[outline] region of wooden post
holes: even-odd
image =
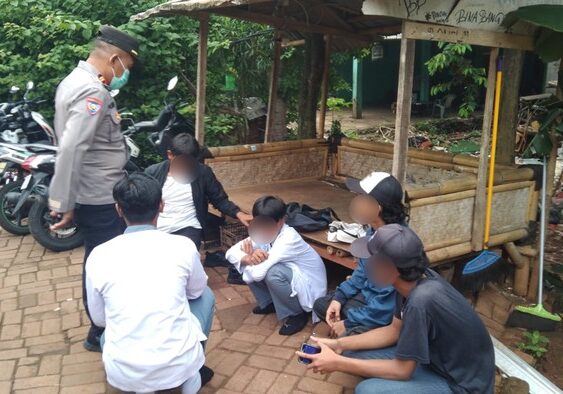
[[[330,63],[331,55],[332,35],[325,35],[325,55],[323,73],[323,77],[321,86],[320,109],[319,119],[317,131],[317,138],[322,139],[324,136],[326,115],[329,84]]]
[[[353,118],[357,119],[361,119],[362,117],[363,98],[362,97],[362,87],[363,77],[362,79],[363,70],[362,61],[355,56],[353,59],[353,76],[352,99],[352,114]]]
[[[204,122],[206,98],[206,83],[207,61],[208,32],[209,30],[209,15],[206,13],[202,13],[199,18],[200,22],[199,37],[197,74],[196,91],[196,119],[195,136],[200,145],[203,145],[205,141],[204,126]]]
[[[265,131],[264,142],[268,143],[272,132],[272,128],[274,124],[274,120],[276,108],[278,85],[281,57],[281,35],[279,31],[276,31],[274,35],[274,49],[269,92],[266,127]]]
[[[410,123],[412,92],[415,51],[415,41],[411,39],[401,38],[399,74],[397,100],[397,106],[393,155],[392,173],[404,187],[406,178],[408,139],[408,134]],[[404,29],[404,21],[403,23],[403,31]]]
[[[496,63],[499,52],[499,48],[491,48],[488,70],[487,86],[481,140],[480,154],[477,177],[476,194],[474,208],[472,235],[471,245],[474,251],[479,251],[483,249],[484,243],[484,232],[486,209],[486,193],[487,177],[489,161],[490,139],[496,79]]]
[[[503,56],[503,82],[501,90],[501,98],[499,114],[498,140],[503,142],[497,145],[496,160],[497,164],[513,165],[515,158],[516,131],[518,123],[519,97],[519,91],[524,59],[524,51],[515,49],[505,49]]]

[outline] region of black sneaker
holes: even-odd
[[[237,271],[235,267],[231,266],[229,269],[227,280],[227,283],[237,285],[246,285],[246,284],[243,279],[241,274]]]
[[[83,343],[84,348],[89,351],[94,352],[103,352],[100,343],[100,338],[104,331],[104,328],[91,325],[88,333],[87,337]]]
[[[257,306],[253,309],[253,313],[256,314],[261,315],[265,315],[275,313],[275,308],[273,303],[270,303],[269,305],[263,308],[261,308],[258,306]]]
[[[214,371],[210,368],[204,365],[199,371],[200,376],[201,380],[201,387],[205,386],[206,384],[210,382],[214,375]]]
[[[304,312],[303,313],[287,318],[285,322],[280,329],[279,332],[280,335],[289,336],[301,331],[307,325],[308,321],[308,314]]]
[[[207,253],[204,262],[204,266],[207,267],[229,267],[232,265],[225,259],[225,255],[223,252],[217,251],[219,252]]]

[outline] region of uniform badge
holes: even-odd
[[[103,102],[103,101],[95,97],[87,97],[86,100],[86,105],[88,113],[92,116],[98,113],[101,108],[102,108]]]

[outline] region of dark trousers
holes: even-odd
[[[318,299],[314,302],[313,311],[321,320],[326,321],[326,315],[328,308],[334,297],[335,291],[331,291],[325,296]],[[365,297],[360,293],[347,301],[341,308],[340,317],[342,320],[346,319],[347,312],[353,309],[366,306]],[[345,335],[352,335],[362,333],[370,330],[372,328],[360,325],[350,328]]]
[[[77,205],[75,212],[75,221],[83,235],[85,248],[84,263],[82,286],[83,294],[83,301],[87,315],[90,317],[87,300],[86,287],[86,262],[90,254],[95,247],[112,239],[117,236],[122,234],[125,228],[125,224],[122,218],[118,215],[114,204],[108,204],[106,205]],[[97,327],[91,321],[91,327],[87,338],[90,343],[94,344],[98,344],[98,339],[104,331],[104,327]]]
[[[199,250],[202,240],[202,229],[198,229],[193,227],[186,227],[175,232],[172,234],[185,236],[193,241],[197,249]]]

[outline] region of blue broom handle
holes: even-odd
[[[538,291],[538,300],[537,304],[542,306],[543,302],[543,292],[544,260],[545,238],[546,217],[547,199],[547,157],[545,154],[543,157],[542,182],[542,191],[541,202],[540,221],[541,219],[540,228],[540,239],[539,262],[538,272],[539,276]]]

